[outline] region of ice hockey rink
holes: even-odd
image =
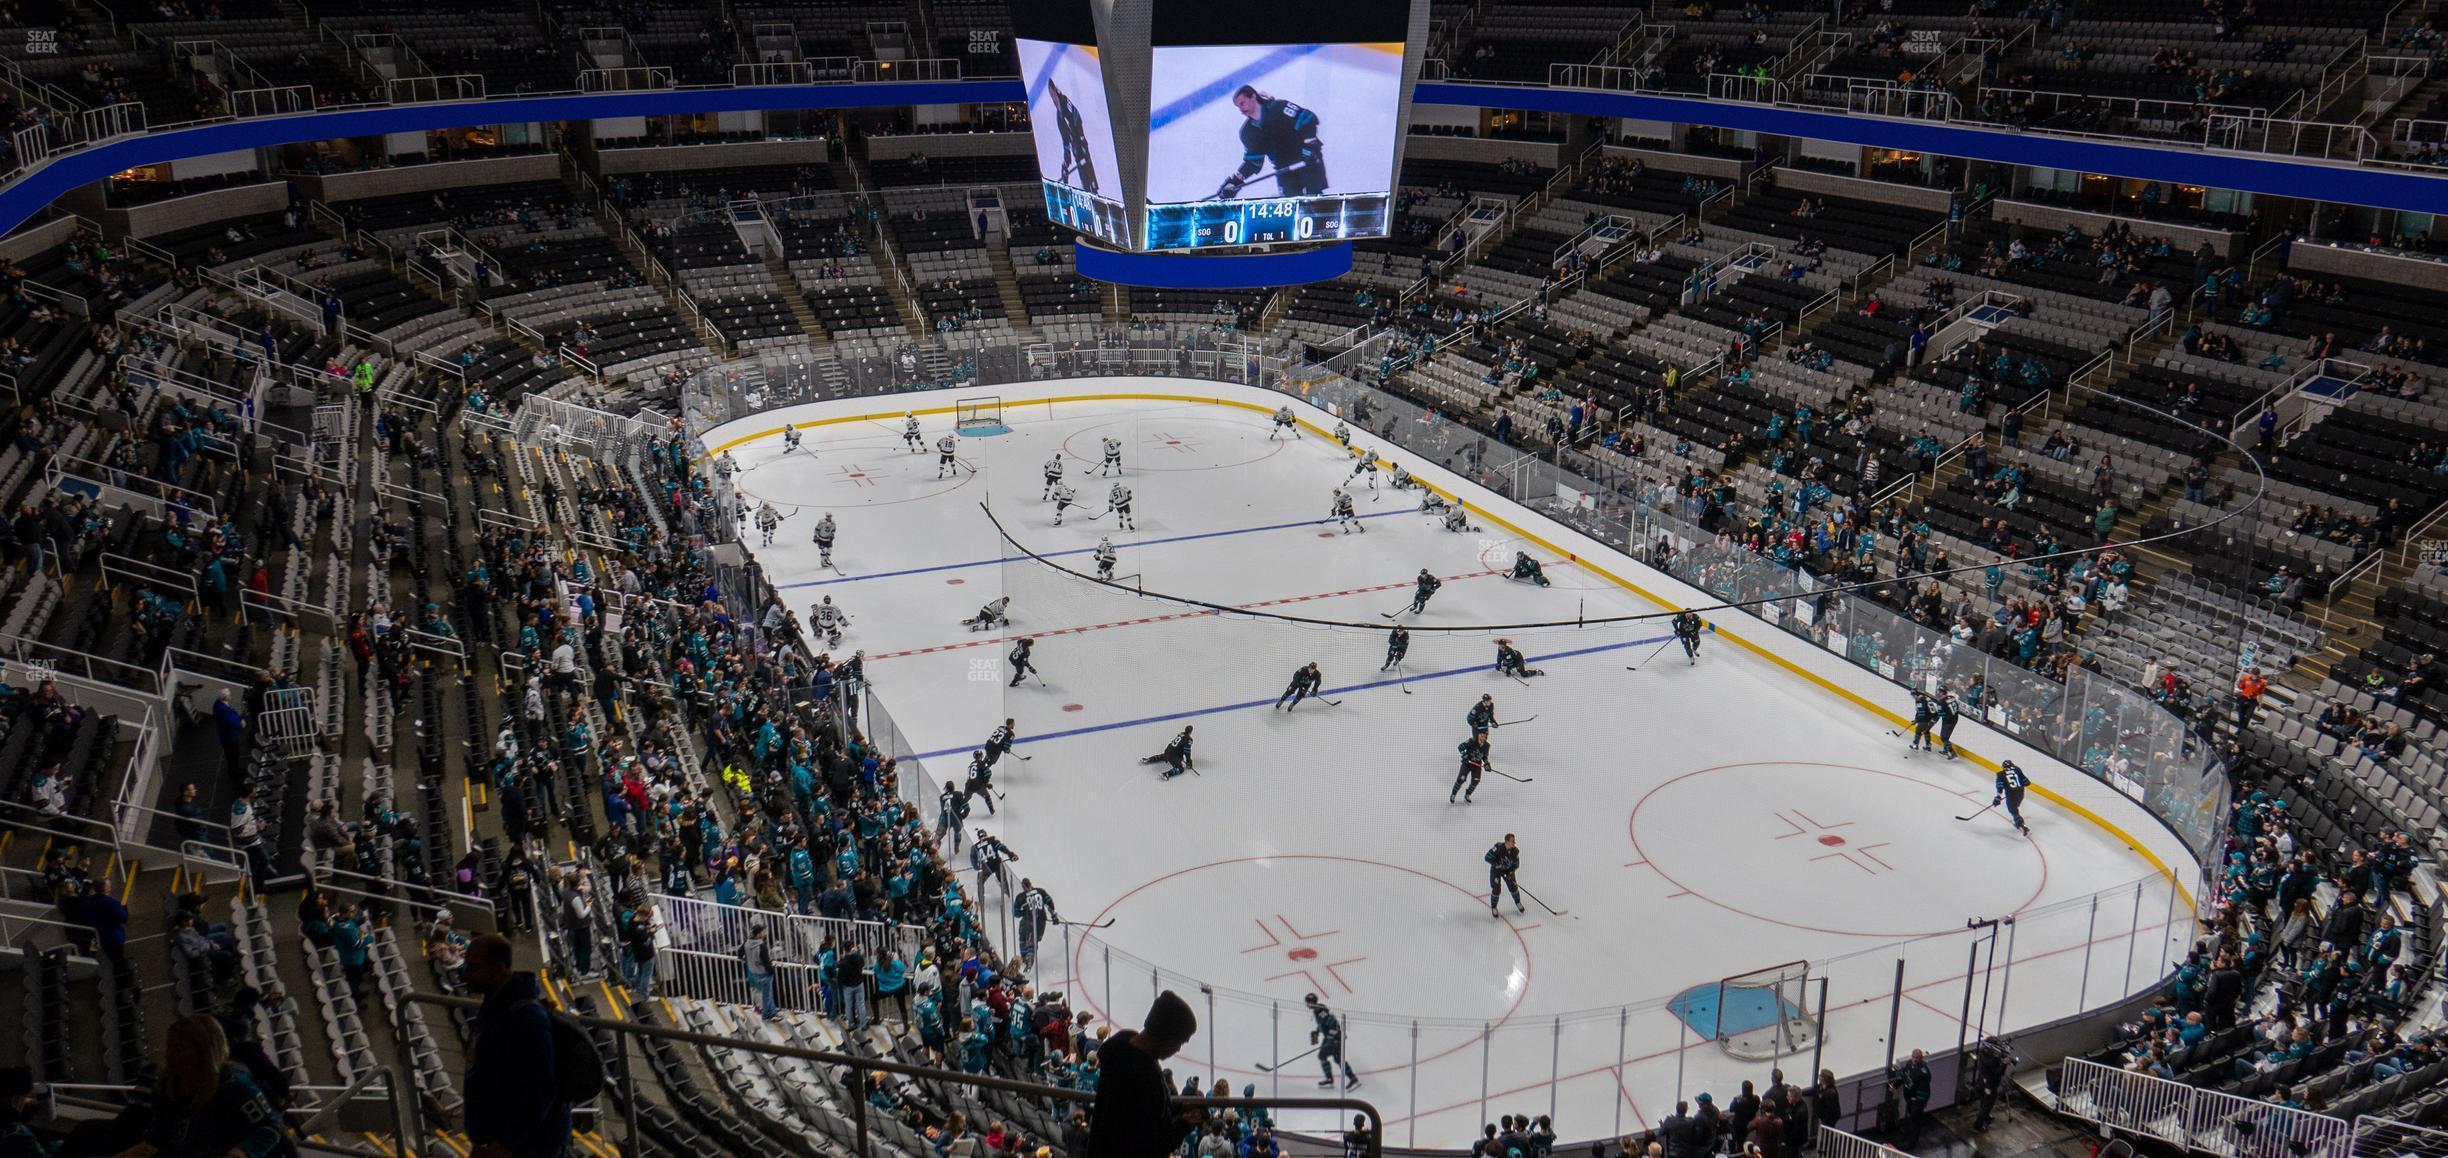
[[[1427,463],[1403,464],[1469,503],[1477,531],[1452,534],[1418,511],[1420,493],[1351,482],[1364,533],[1341,533],[1326,515],[1354,460],[1323,434],[1337,419],[1303,404],[1299,439],[1270,438],[1273,395],[1236,386],[1108,378],[999,388],[1001,434],[958,439],[959,474],[941,478],[934,442],[953,428],[955,400],[999,390],[914,395],[927,449],[907,449],[895,400],[865,399],[769,411],[707,433],[738,462],[741,495],[791,516],[757,555],[800,615],[827,595],[852,618],[839,650],[863,649],[876,694],[934,787],[963,777],[970,752],[1007,716],[1022,739],[996,770],[1005,799],[970,820],[1005,840],[1067,919],[1042,948],[1035,982],[1104,1020],[1135,1026],[1157,988],[1181,992],[1203,1019],[1174,1072],[1289,1094],[1320,1092],[1302,995],[1315,992],[1345,1017],[1358,1090],[1386,1115],[1389,1143],[1460,1148],[1499,1113],[1551,1114],[1568,1141],[1648,1127],[1685,1098],[1818,1068],[1853,1076],[1885,1063],[1892,1017],[1900,1050],[2046,1023],[2148,989],[2182,950],[2185,917],[2194,867],[2141,807],[1974,725],[1956,737],[1988,757],[2012,756],[2063,800],[2031,799],[2029,840],[1992,811],[1989,768],[1908,753],[1894,723],[1838,689],[1896,707],[1904,693],[1861,672],[1842,685],[1778,651],[1813,650],[1736,611],[1714,616],[1696,665],[1671,646],[1657,593],[1684,589],[1621,556],[1577,555],[1576,538]],[[1090,583],[1035,559],[1090,573],[1090,549],[1109,534],[1127,586],[1293,616],[1383,625],[1425,566],[1445,582],[1414,628],[1659,615],[1637,623],[1505,632],[1546,675],[1520,682],[1493,673],[1494,632],[1415,633],[1401,672],[1382,672],[1383,633],[1236,616]],[[1783,990],[1826,1017],[1818,1038],[1777,1061],[1736,1058],[1717,1038],[1754,1042],[1783,998],[1717,999],[1722,978],[1808,961],[1809,984]],[[1448,802],[1467,710],[1485,692],[1497,703],[1491,774],[1468,805]],[[1483,852],[1517,833],[1528,897],[1490,917]],[[1096,477],[1105,438],[1121,442],[1136,529],[1100,517],[1112,479]],[[1167,781],[1139,761],[1192,724],[1198,773]],[[1082,503],[1054,527],[1042,466],[1059,455]],[[1320,664],[1328,698],[1273,710],[1294,668]],[[1007,687],[1009,639],[1033,635],[1040,679]],[[832,570],[819,566],[809,529],[827,511],[840,526]],[[1008,594],[1011,629],[972,633],[960,621]],[[1542,589],[1505,577],[1517,549],[1541,559],[1553,584]],[[1008,896],[990,886],[980,909],[1005,938]],[[1335,1114],[1291,1111],[1286,1127],[1326,1133]],[[798,423],[804,449],[784,451],[783,422]]]

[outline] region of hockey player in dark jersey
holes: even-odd
[[[1548,587],[1550,582],[1544,575],[1542,565],[1526,552],[1517,551],[1509,578],[1529,581],[1540,587]]]
[[[1483,732],[1497,726],[1495,716],[1496,708],[1491,694],[1484,694],[1469,710],[1466,717],[1466,725],[1476,732]]]
[[[1184,728],[1159,754],[1142,758],[1141,764],[1166,763],[1167,768],[1160,778],[1170,779],[1196,767],[1192,756],[1193,728],[1186,724]]]
[[[990,815],[995,814],[995,794],[991,783],[992,763],[985,750],[974,751],[962,789],[964,797],[982,798],[986,803]]]
[[[1381,671],[1392,669],[1401,663],[1407,653],[1410,635],[1407,629],[1397,624],[1390,633],[1388,639],[1386,660],[1381,666]]]
[[[1007,718],[991,732],[983,750],[986,764],[991,768],[1002,756],[1010,751],[1016,742],[1016,732],[1015,721],[1011,718]]]
[[[1456,777],[1449,791],[1449,803],[1456,803],[1456,793],[1461,794],[1460,802],[1469,803],[1486,772],[1488,755],[1487,732],[1479,730],[1457,746],[1460,762]]]
[[[1327,181],[1316,113],[1290,101],[1267,95],[1246,84],[1233,93],[1232,101],[1246,119],[1239,133],[1245,155],[1239,167],[1221,183],[1216,199],[1234,198],[1266,166],[1272,165],[1280,196],[1317,195],[1327,191]]]
[[[1289,711],[1295,708],[1304,699],[1318,694],[1322,684],[1322,675],[1316,663],[1312,662],[1295,671],[1287,687],[1275,705]]]
[[[1344,1035],[1341,1021],[1313,992],[1304,997],[1304,1003],[1312,1014],[1314,1023],[1310,1038],[1317,1049],[1317,1054],[1324,1076],[1317,1085],[1330,1088],[1335,1085],[1337,1067],[1341,1067],[1344,1090],[1355,1088],[1359,1083],[1344,1054]]]
[[[1907,750],[1933,750],[1931,731],[1937,719],[1937,709],[1932,699],[1924,691],[1916,690],[1912,692],[1914,703],[1911,740]]]
[[[1007,659],[1013,673],[1009,686],[1019,686],[1025,677],[1036,673],[1032,660],[1034,642],[1032,637],[1021,637],[1015,644]],[[1038,678],[1042,681],[1041,674]]]
[[[1415,580],[1415,589],[1412,603],[1404,611],[1415,614],[1424,612],[1428,602],[1441,586],[1441,580],[1437,579],[1427,568],[1422,568]]]
[[[1496,643],[1495,669],[1498,674],[1523,679],[1543,675],[1545,671],[1527,667],[1523,653],[1513,646],[1509,639],[1499,639]]]
[[[1958,723],[1961,707],[1951,688],[1942,687],[1935,698],[1938,717],[1939,738],[1946,758],[1952,760],[1958,758],[1958,754],[1952,743],[1952,734]]]
[[[1493,846],[1483,857],[1489,866],[1491,916],[1498,916],[1498,902],[1504,891],[1509,889],[1519,912],[1526,912],[1516,878],[1521,861],[1521,854],[1514,834],[1508,833],[1501,842]]]
[[[1995,795],[1992,806],[2003,805],[2018,830],[2029,837],[2030,831],[2020,812],[2020,806],[2031,780],[2013,761],[2002,762],[1995,779]]]
[[[1696,614],[1687,610],[1679,612],[1671,621],[1673,635],[1681,645],[1687,656],[1687,664],[1696,663],[1696,654],[1700,644],[1700,637],[1703,624]]]
[[[1054,122],[1063,147],[1062,174],[1055,179],[1059,183],[1071,184],[1088,193],[1098,193],[1099,185],[1084,126],[1084,119],[1078,108],[1058,86],[1049,80],[1046,89],[1054,104]]]

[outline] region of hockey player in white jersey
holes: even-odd
[[[1052,498],[1055,490],[1061,485],[1064,475],[1064,465],[1060,452],[1049,457],[1043,468],[1044,482],[1044,491],[1041,495],[1041,501]]]
[[[831,513],[827,511],[813,530],[812,541],[820,552],[820,566],[832,567],[832,551],[838,528]]]
[[[954,435],[947,434],[940,437],[936,444],[939,456],[938,479],[950,476],[956,477],[961,467],[956,455],[957,442]]]
[[[914,453],[923,453],[925,448],[920,422],[913,413],[905,413],[904,434],[904,443]]]
[[[1109,512],[1116,515],[1121,529],[1128,530],[1135,529],[1132,522],[1132,491],[1126,486],[1116,482],[1109,491]]]
[[[823,637],[828,647],[839,647],[843,629],[849,622],[849,617],[826,595],[820,603],[811,609],[811,621],[817,634]]]
[[[1366,528],[1360,524],[1355,512],[1353,501],[1349,493],[1339,486],[1333,493],[1332,508],[1332,516],[1337,522],[1341,533],[1348,534],[1356,530],[1364,533]]]

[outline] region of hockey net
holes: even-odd
[[[991,396],[961,399],[956,402],[956,430],[964,435],[974,432],[997,431],[1003,429],[1000,398]]]
[[[1769,1060],[1812,1048],[1822,1029],[1811,1004],[1811,971],[1808,962],[1799,961],[1727,977],[1717,983],[1713,1025],[1716,1040],[1729,1055],[1746,1060]]]

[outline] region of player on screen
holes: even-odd
[[[1069,183],[1088,193],[1098,193],[1099,187],[1085,132],[1083,117],[1078,108],[1056,84],[1049,80],[1046,88],[1054,103],[1056,129],[1063,145],[1062,174],[1056,178],[1057,183]]]
[[[1328,190],[1316,114],[1301,105],[1262,93],[1246,83],[1231,98],[1246,120],[1239,133],[1245,156],[1237,170],[1223,181],[1216,199],[1234,198],[1267,165],[1271,165],[1281,196],[1317,195]]]

